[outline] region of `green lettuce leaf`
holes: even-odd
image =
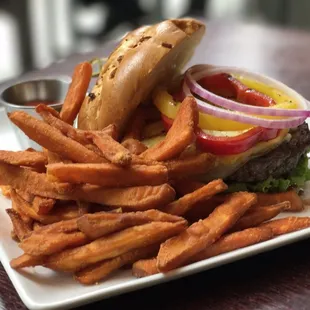
[[[276,178],[270,177],[262,182],[254,183],[236,183],[228,184],[229,187],[227,191],[230,192],[242,191],[261,192],[265,193],[274,192],[282,192],[286,191],[290,188],[294,188],[298,191],[302,190],[303,187],[306,181],[310,180],[310,171],[308,163],[308,159],[305,154],[300,160],[296,167],[288,177],[284,178]]]

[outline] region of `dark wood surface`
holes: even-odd
[[[97,309],[192,309],[240,310],[247,309],[310,309],[310,239],[279,249],[182,279],[109,299],[78,309],[83,310],[88,308]],[[207,33],[191,63],[210,63],[245,67],[271,76],[280,80],[294,88],[310,100],[310,34],[294,30],[273,28],[259,25],[229,24],[209,23]],[[27,76],[61,73],[70,74],[75,64],[80,61],[95,56],[106,56],[115,44],[110,42],[90,55],[74,55],[64,62],[55,64],[44,70],[27,74]],[[0,264],[0,309],[25,309],[3,269]]]

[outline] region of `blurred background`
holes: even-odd
[[[122,0],[0,0],[0,82],[15,77],[28,71],[45,67],[56,61],[60,61],[73,53],[83,53],[94,50],[99,45],[108,40],[117,40],[127,32],[140,25],[153,23],[163,19],[190,16],[212,20],[226,20],[224,21],[272,24],[277,26],[299,28],[310,31],[310,0]]]

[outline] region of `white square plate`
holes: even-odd
[[[161,283],[196,273],[263,252],[306,238],[310,237],[310,228],[278,237],[274,239],[215,257],[175,270],[164,275],[160,274],[155,275],[141,279],[137,279],[132,276],[130,270],[123,271],[119,271],[106,281],[98,285],[90,286],[83,286],[75,282],[71,275],[57,273],[42,267],[31,268],[18,272],[10,268],[9,262],[13,258],[19,256],[22,252],[14,241],[10,238],[11,224],[5,210],[11,206],[11,202],[0,194],[0,259],[5,269],[22,300],[29,309],[60,309],[68,308],[92,302],[131,291]],[[0,109],[0,149],[19,150],[20,146],[11,127],[4,111]],[[310,216],[310,209],[296,214],[298,216]],[[293,214],[286,213],[284,216],[288,216]]]

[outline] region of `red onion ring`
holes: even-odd
[[[199,110],[203,113],[212,115],[217,117],[231,120],[242,123],[250,124],[266,128],[275,128],[279,129],[292,128],[297,127],[305,121],[307,117],[295,118],[297,117],[278,120],[273,120],[261,118],[233,111],[223,109],[203,101],[195,97],[193,95],[191,91],[185,81],[183,83],[183,91],[186,96],[193,96],[195,99],[197,103]]]
[[[190,68],[185,74],[185,81],[190,88],[191,92],[216,105],[231,110],[251,114],[273,116],[283,116],[294,117],[298,116],[307,118],[306,117],[310,116],[309,103],[302,96],[284,84],[268,77],[255,73],[244,71],[246,70],[230,67],[215,67],[208,65],[198,65]],[[304,109],[282,109],[261,107],[241,104],[232,100],[221,97],[205,89],[198,84],[197,81],[204,77],[213,73],[221,73],[219,72],[245,74],[255,78],[254,79],[274,87],[281,90],[291,97],[295,98],[299,103],[299,105],[303,105]]]

